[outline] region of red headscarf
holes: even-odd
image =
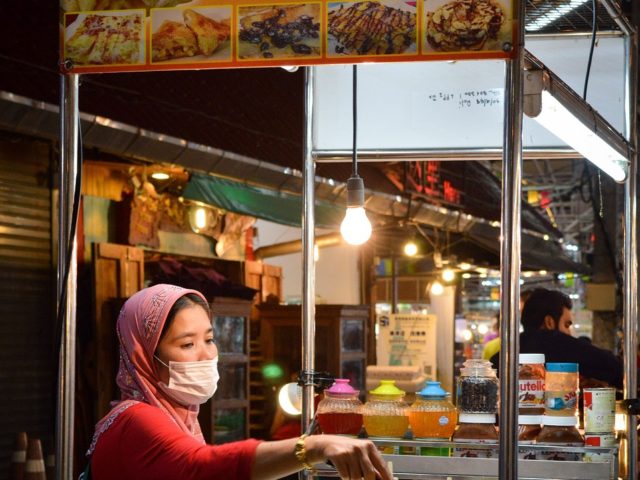
[[[116,380],[121,392],[121,400],[112,403],[112,409],[97,425],[88,455],[92,454],[98,439],[112,424],[119,414],[136,403],[142,402],[158,407],[168,414],[182,430],[205,443],[197,418],[199,406],[185,407],[171,400],[156,386],[160,380],[153,358],[164,325],[170,310],[178,299],[188,294],[195,294],[202,298],[205,304],[209,303],[200,292],[172,285],[160,284],[139,291],[128,299],[120,312],[116,329],[120,344],[120,365]]]

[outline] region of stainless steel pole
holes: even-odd
[[[500,361],[500,434],[499,476],[500,480],[516,480],[518,476],[517,434],[518,426],[518,383],[519,321],[520,263],[522,151],[524,26],[525,0],[516,0],[513,5],[516,16],[516,43],[513,47],[518,52],[514,58],[505,62],[505,78],[502,179],[501,234],[501,304],[500,308],[501,322],[500,336],[501,340]]]
[[[76,329],[76,247],[75,237],[70,237],[70,227],[77,174],[79,123],[79,74],[62,75],[61,84],[61,103],[60,107],[61,121],[60,144],[61,148],[59,198],[59,229],[58,294],[62,292],[62,285],[65,280],[64,273],[68,260],[67,248],[70,240],[74,241],[66,287],[66,298],[59,356],[56,427],[56,478],[60,480],[73,478],[74,417]]]
[[[303,268],[302,323],[302,371],[311,373],[315,367],[315,265],[314,258],[315,214],[314,210],[315,196],[315,166],[313,156],[313,150],[315,143],[314,102],[315,86],[315,67],[305,67],[305,111],[304,126],[305,132],[303,150],[304,157],[303,176],[303,207],[302,224],[303,248],[302,252]],[[312,381],[307,381],[304,387],[302,401],[302,431],[305,432],[314,414],[314,387]],[[307,476],[305,471],[302,476]]]
[[[624,199],[624,253],[623,272],[624,278],[623,301],[624,313],[623,319],[624,341],[624,398],[637,398],[637,371],[636,354],[638,350],[638,324],[637,320],[638,308],[637,283],[638,279],[637,270],[637,178],[638,174],[637,133],[637,87],[638,51],[637,34],[635,31],[625,37],[625,134],[631,145],[633,150],[629,166],[628,176],[625,182]],[[627,415],[626,455],[627,463],[627,479],[637,479],[637,451],[638,447],[637,424],[637,417],[633,415]]]

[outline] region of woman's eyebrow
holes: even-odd
[[[197,335],[197,333],[191,332],[185,332],[183,333],[178,335],[174,337],[174,340],[177,340],[182,339],[186,337],[192,337]],[[213,333],[213,328],[211,327],[206,330],[205,335],[207,335]]]

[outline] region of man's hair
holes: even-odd
[[[572,309],[572,300],[565,294],[556,290],[550,290],[542,288],[536,288],[531,293],[524,305],[522,313],[521,320],[524,330],[532,330],[539,329],[543,326],[545,317],[549,315],[553,318],[557,328],[558,322],[563,313],[564,308]]]

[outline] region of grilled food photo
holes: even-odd
[[[315,57],[319,56],[321,52],[320,33],[320,24],[318,20],[322,6],[318,3],[303,4],[239,7],[239,35],[238,54],[240,59],[302,58]]]
[[[485,49],[488,41],[497,39],[505,20],[505,15],[500,4],[492,0],[454,0],[440,6],[433,11],[429,11],[425,5],[427,12],[426,41],[435,51],[448,52],[456,51],[479,50]],[[492,45],[493,48],[499,48],[499,46]]]
[[[416,16],[415,7],[398,1],[396,5],[404,8],[397,8],[374,1],[364,1],[350,4],[329,4],[328,29],[330,47],[327,55],[333,56],[342,54],[353,55],[379,55],[398,54],[415,52],[416,38]]]
[[[145,8],[160,8],[173,7],[177,5],[191,2],[193,0],[62,0],[61,4],[64,11],[69,12],[104,10],[119,10]]]

